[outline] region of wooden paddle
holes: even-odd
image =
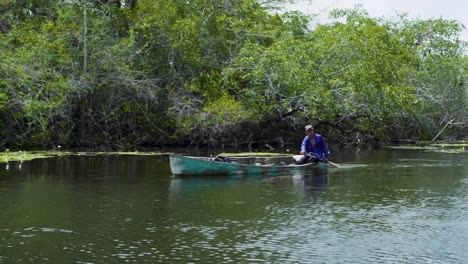
[[[306,154],[306,155],[315,159],[322,162],[327,163],[337,168],[340,168],[341,166],[341,165],[334,163],[330,161],[325,161],[321,159],[320,159],[315,156],[311,154]],[[302,155],[294,155],[293,158],[297,161],[304,156]]]

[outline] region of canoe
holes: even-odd
[[[217,161],[212,157],[199,157],[175,155],[170,155],[170,166],[171,170],[174,175],[215,175],[250,174],[258,174],[281,173],[298,171],[302,171],[324,165],[317,162],[300,165],[296,164],[292,156],[253,157],[235,157],[230,161]]]

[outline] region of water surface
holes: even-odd
[[[332,159],[344,167],[338,169],[331,167],[304,174],[288,175],[201,177],[174,178],[171,174],[167,156],[138,156],[108,155],[59,157],[0,165],[0,263],[287,263],[464,263],[468,258],[468,179],[467,154],[429,152],[421,150],[373,149],[343,150]]]

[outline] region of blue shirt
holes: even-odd
[[[315,156],[320,159],[322,159],[329,156],[328,150],[326,146],[325,142],[322,136],[322,135],[315,133],[314,138],[315,136],[315,146],[316,147],[312,146],[311,139],[310,141],[309,136],[305,136],[302,143],[301,147],[301,151],[304,150],[307,154],[311,154]]]

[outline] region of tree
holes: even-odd
[[[412,51],[418,58],[418,68],[409,77],[407,81],[411,85],[415,87],[417,98],[424,103],[422,108],[414,116],[412,120],[413,125],[417,127],[419,131],[423,131],[421,136],[425,138],[432,138],[446,123],[455,123],[462,126],[465,124],[464,118],[466,117],[467,109],[466,101],[467,99],[466,87],[467,69],[463,62],[463,42],[458,39],[463,26],[458,21],[449,21],[441,19],[437,19],[410,21],[403,19],[397,28],[398,34],[404,38],[404,43],[408,49]]]

